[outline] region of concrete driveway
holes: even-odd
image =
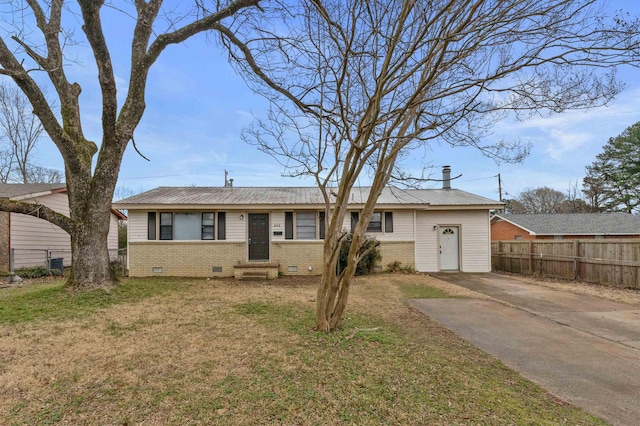
[[[516,277],[493,274],[442,273],[433,275],[440,279],[489,296],[494,300],[467,299],[457,298],[411,300],[410,304],[459,335],[497,358],[529,379],[539,384],[559,398],[580,407],[614,425],[640,425],[640,306],[617,303],[594,297],[565,292],[531,284]]]

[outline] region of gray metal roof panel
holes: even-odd
[[[66,184],[62,183],[56,184],[0,184],[0,198],[7,198],[9,199],[22,196],[63,189],[66,189]]]
[[[480,196],[464,191],[456,189],[425,189],[423,190],[410,190],[412,195],[419,199],[432,205],[456,205],[460,206],[483,205],[493,206],[503,204],[498,201]]]
[[[614,234],[627,235],[640,234],[640,217],[625,212],[616,212],[612,213],[585,213],[563,214],[498,214],[497,216],[538,235],[571,235]]]
[[[115,204],[119,206],[144,205],[321,205],[324,201],[319,188],[315,187],[159,187],[146,192],[117,201]],[[384,205],[495,205],[499,202],[462,191],[453,189],[445,190],[405,190],[394,187],[385,187],[378,198],[377,205]],[[356,187],[351,191],[350,204],[364,204],[370,192],[370,187]]]

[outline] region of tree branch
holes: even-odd
[[[68,217],[42,204],[33,204],[5,199],[0,199],[0,211],[24,214],[27,215],[45,220],[59,227],[70,234],[74,231],[75,225],[73,221]]]

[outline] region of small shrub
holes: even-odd
[[[355,275],[366,275],[372,272],[376,263],[381,259],[381,255],[379,249],[378,250],[379,242],[373,237],[365,236],[361,252],[371,249],[365,256],[361,258],[356,268]],[[341,246],[338,267],[338,271],[341,272],[347,266],[348,254],[352,239],[352,233],[347,233],[344,238]]]
[[[110,261],[109,267],[114,277],[123,277],[122,263],[118,260],[113,260],[115,261]]]
[[[51,269],[50,272],[51,275],[54,276],[58,277],[63,275],[63,272],[61,270],[57,269]]]
[[[414,265],[406,265],[402,266],[402,262],[396,260],[388,264],[386,269],[385,272],[390,273],[403,273],[412,274],[416,272]]]
[[[44,277],[49,275],[49,273],[45,267],[41,266],[37,266],[35,267],[25,268],[21,268],[14,271],[15,275],[17,275],[23,278],[37,278]]]

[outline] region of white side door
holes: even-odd
[[[459,226],[440,226],[439,231],[440,259],[440,270],[460,270],[459,253]]]

